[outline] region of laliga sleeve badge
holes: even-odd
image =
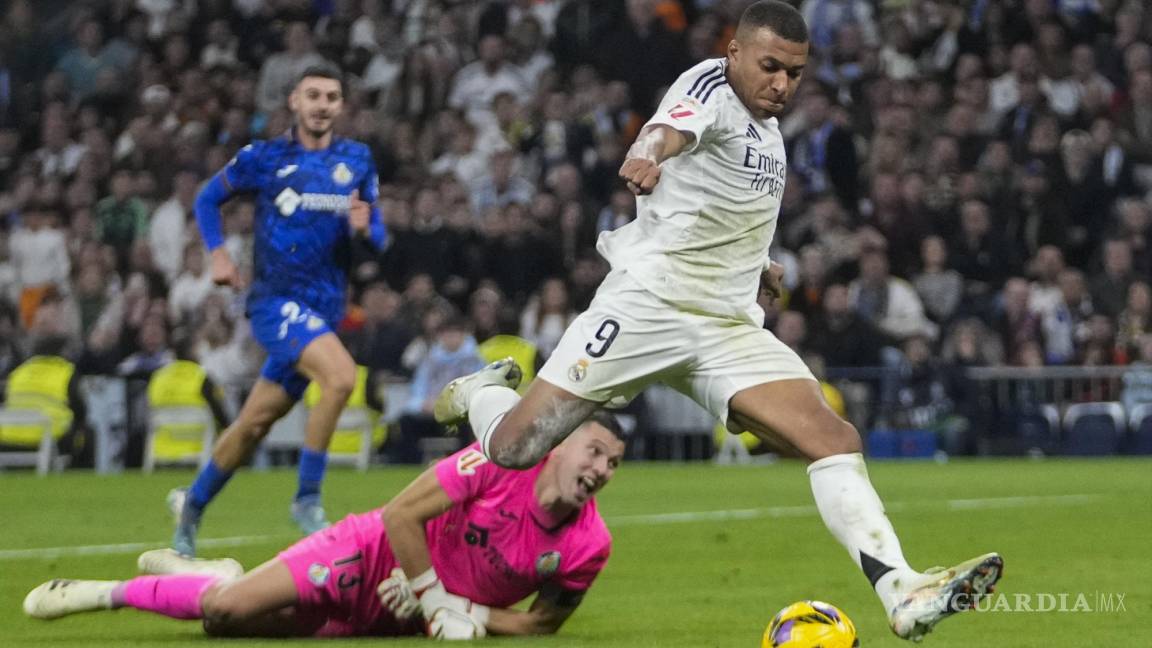
[[[314,586],[319,587],[325,586],[330,576],[331,571],[329,567],[321,563],[313,563],[309,566],[307,574],[308,579]]]
[[[568,376],[571,381],[578,383],[584,380],[586,376],[589,363],[588,359],[580,359],[569,368],[568,372]]]
[[[543,579],[547,579],[554,575],[558,569],[561,561],[561,554],[557,551],[549,551],[540,555],[537,559],[535,565],[536,571],[538,576]]]

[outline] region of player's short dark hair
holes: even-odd
[[[627,443],[627,436],[621,424],[615,415],[604,409],[596,409],[585,421],[585,423],[594,423],[609,430],[613,435],[622,442]]]
[[[766,28],[786,40],[798,43],[806,43],[809,39],[808,29],[802,15],[792,6],[779,0],[761,0],[751,5],[745,10],[740,19],[737,31],[738,35],[754,29]]]
[[[314,77],[330,79],[337,81],[340,84],[342,92],[344,88],[344,81],[343,76],[339,69],[331,65],[325,64],[308,66],[297,78],[293,88],[306,78]]]

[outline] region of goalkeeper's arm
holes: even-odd
[[[577,608],[583,597],[583,592],[567,590],[555,585],[547,585],[540,591],[528,610],[494,608],[490,609],[487,627],[489,633],[504,635],[543,635],[556,633]]]

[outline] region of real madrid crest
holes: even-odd
[[[561,559],[561,554],[557,551],[549,551],[540,555],[536,561],[535,566],[538,576],[543,579],[549,578],[556,573],[560,565]]]
[[[582,382],[586,376],[589,363],[587,359],[581,359],[569,367],[568,376],[572,382]]]
[[[331,177],[335,183],[342,185],[347,185],[351,183],[353,178],[353,174],[350,168],[345,163],[341,162],[334,167]]]

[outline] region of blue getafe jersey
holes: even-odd
[[[330,146],[322,150],[306,150],[289,134],[276,139],[254,142],[244,147],[223,170],[222,175],[233,192],[253,192],[257,198],[254,251],[254,279],[248,299],[249,309],[266,298],[281,298],[293,300],[321,314],[334,329],[343,315],[352,239],[347,214],[353,190],[358,191],[360,199],[374,205],[378,196],[378,180],[369,148],[362,143],[335,137]],[[382,231],[378,213],[373,209],[373,229]]]

